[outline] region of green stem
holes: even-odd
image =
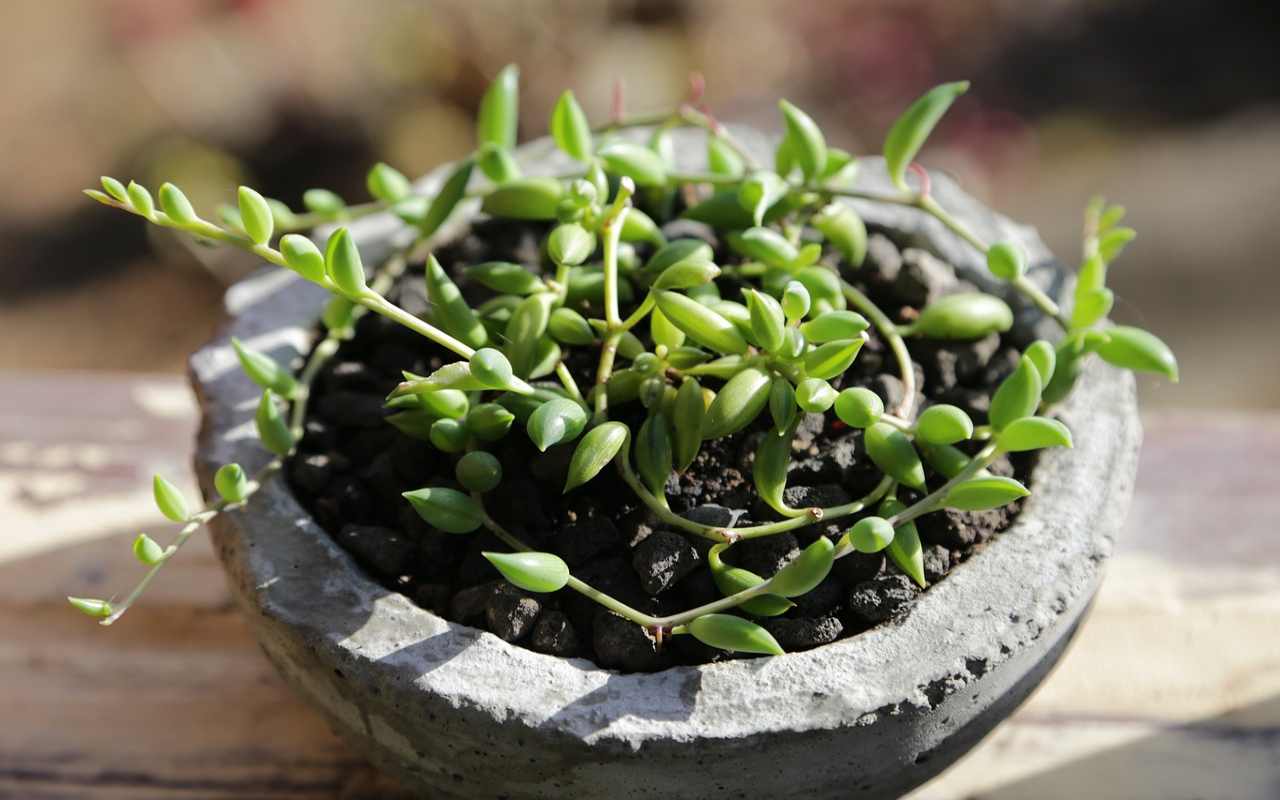
[[[562,361],[556,365],[555,372],[570,398],[581,404],[585,405],[585,401],[576,382],[567,365]]]
[[[841,284],[843,294],[849,302],[869,319],[887,343],[897,362],[903,386],[903,399],[892,412],[906,422],[914,417],[914,402],[917,391],[915,370],[904,340],[896,324],[868,297],[850,283],[842,279]]]

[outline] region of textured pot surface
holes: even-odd
[[[277,472],[243,510],[215,518],[213,535],[232,587],[263,648],[289,682],[357,746],[428,797],[895,797],[929,778],[964,753],[1025,698],[1061,655],[1100,583],[1102,567],[1127,513],[1141,436],[1131,376],[1094,364],[1060,411],[1075,435],[1076,449],[1047,451],[1034,474],[1031,496],[1012,527],[919,598],[904,619],[810,651],[643,674],[619,674],[509,645],[493,635],[442,619],[370,580],[298,504]],[[232,460],[251,468],[267,460],[253,433],[252,413],[259,392],[239,371],[227,340],[232,334],[283,359],[305,353],[325,293],[280,269],[244,281],[227,294],[232,321],[223,336],[195,354],[190,365],[204,414],[195,466],[207,496],[216,467]],[[912,209],[855,203],[869,223],[894,229],[955,265],[963,278],[993,290],[980,257],[933,220]],[[1033,277],[1057,293],[1066,280],[1034,233],[991,212],[939,177],[934,190],[940,201],[988,239],[1017,237],[1032,255]],[[370,262],[400,234],[393,220],[373,218],[353,229]],[[521,149],[530,175],[564,169],[544,141]],[[887,189],[879,163],[867,158],[859,185]],[[682,139],[682,152],[696,159],[701,139]],[[438,172],[424,181],[427,190],[440,180]]]

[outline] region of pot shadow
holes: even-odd
[[[992,789],[968,796],[967,800],[1074,800],[1081,797],[1122,798],[1129,800],[1198,800],[1205,797],[1220,800],[1272,800],[1280,796],[1280,694],[1263,701],[1219,715],[1183,724],[1172,724],[1151,735],[1102,751]],[[1147,727],[1153,724],[1149,719],[1048,720],[1047,725],[1062,728],[1063,735],[1098,736],[1088,728],[1113,728],[1122,733],[1126,725]],[[926,788],[919,800],[933,798]]]

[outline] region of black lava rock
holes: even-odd
[[[415,604],[440,616],[445,616],[448,611],[452,594],[450,587],[446,584],[438,583],[421,584],[414,588],[412,595]]]
[[[902,252],[902,265],[893,284],[893,292],[897,299],[905,305],[921,308],[934,302],[944,294],[954,289],[957,282],[952,268],[929,253],[920,249],[910,248]]]
[[[600,608],[593,621],[593,642],[599,666],[627,671],[651,671],[663,668],[669,661],[667,654],[657,648],[656,642],[638,624]]]
[[[657,531],[645,539],[633,552],[632,565],[640,579],[642,586],[647,593],[655,595],[667,590],[697,567],[701,559],[696,549],[680,534],[669,531]]]
[[[530,646],[533,650],[551,655],[566,657],[575,655],[580,650],[580,643],[575,629],[567,616],[560,611],[550,610],[542,614],[535,625],[530,640]]]
[[[777,534],[753,539],[747,539],[736,544],[726,553],[727,559],[732,559],[732,563],[766,578],[773,576],[777,571],[799,552],[799,542],[791,531]]]
[[[790,598],[796,606],[791,613],[797,616],[814,618],[824,616],[836,610],[845,599],[845,585],[834,575],[829,575],[808,593]]]
[[[318,495],[323,492],[336,473],[331,456],[324,454],[313,454],[293,458],[289,463],[290,479],[295,486],[312,495]]]
[[[315,412],[321,419],[334,425],[349,428],[376,428],[383,425],[384,399],[383,395],[350,391],[345,390],[321,394],[314,404]]]
[[[552,544],[555,551],[571,568],[581,565],[595,557],[621,547],[623,543],[622,537],[616,526],[606,517],[598,516],[580,522],[564,526],[552,536]]]
[[[839,619],[833,616],[815,618],[805,617],[796,618],[777,617],[758,620],[759,624],[767,630],[784,650],[791,652],[808,649],[835,641],[843,631],[843,626]]]
[[[496,580],[487,583],[481,584],[464,589],[454,594],[450,602],[450,618],[465,624],[472,624],[483,619],[490,598],[504,581]]]
[[[853,498],[840,486],[835,484],[825,484],[813,486],[788,486],[784,491],[784,500],[789,507],[801,509],[806,508],[826,508],[851,502]]]
[[[899,612],[915,598],[918,589],[908,576],[894,572],[886,572],[857,585],[851,590],[848,602],[849,608],[856,616],[869,623],[878,623],[889,619]]]
[[[381,577],[394,579],[405,572],[417,552],[417,544],[398,531],[384,527],[350,524],[343,527],[338,536],[339,543],[356,557],[365,568]]]
[[[689,509],[684,515],[690,520],[704,525],[727,528],[732,527],[736,524],[742,515],[742,511],[715,504],[706,504]]]
[[[925,577],[928,582],[933,583],[940,579],[950,570],[952,563],[951,552],[945,547],[941,545],[933,545],[923,549],[923,564]]]
[[[952,549],[964,549],[987,540],[997,531],[1006,526],[1011,513],[1007,506],[983,511],[963,511],[955,509],[944,509],[921,516],[916,522],[921,539],[928,544],[940,544]]]
[[[485,617],[488,629],[504,641],[515,642],[523,638],[532,630],[541,610],[541,603],[536,597],[506,582],[502,582],[491,594],[485,608]]]

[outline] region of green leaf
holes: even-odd
[[[558,207],[564,191],[562,183],[554,178],[542,177],[531,177],[511,180],[497,187],[485,197],[482,203],[482,210],[489,215],[503,218],[534,221],[556,219]]]
[[[651,276],[658,276],[673,265],[686,261],[712,262],[715,254],[709,244],[699,239],[684,238],[674,240],[659,247],[644,266],[644,272]]]
[[[548,323],[548,331],[553,338],[562,343],[575,346],[586,346],[592,344],[595,340],[595,334],[587,319],[577,312],[568,308],[563,307],[555,309],[551,314]]]
[[[143,186],[135,182],[131,181],[127,188],[128,201],[132,208],[142,216],[148,219],[152,219],[154,212],[154,202],[148,190]]]
[[[665,244],[665,238],[656,222],[640,209],[631,207],[623,219],[622,228],[619,235],[622,242],[631,243],[645,243],[660,246]]]
[[[237,337],[231,337],[231,343],[244,372],[254,383],[263,388],[270,389],[283,397],[292,397],[297,389],[297,382],[288,370],[268,356],[244,346]]]
[[[351,296],[358,295],[366,289],[366,279],[364,267],[358,249],[347,228],[343,227],[336,230],[330,237],[326,246],[325,258],[326,272],[335,285],[344,293]]]
[[[114,610],[108,601],[99,599],[68,596],[67,599],[70,604],[78,610],[90,617],[102,619],[110,617]]]
[[[949,491],[943,502],[943,506],[960,510],[977,511],[1000,507],[1020,498],[1029,495],[1029,491],[1019,482],[1011,478],[995,476],[987,476],[973,478],[956,485]]]
[[[515,64],[511,64],[504,67],[493,80],[482,98],[477,120],[477,146],[492,144],[509,149],[515,147],[517,139],[519,70]]]
[[[647,417],[639,429],[635,451],[636,468],[645,484],[654,495],[660,498],[664,496],[666,483],[673,469],[673,452],[666,417],[660,412]]]
[[[784,118],[794,157],[805,178],[811,180],[822,175],[825,171],[827,158],[827,148],[824,136],[815,122],[804,112],[785,100],[780,100],[779,106]]]
[[[722,387],[706,412],[703,434],[704,439],[717,439],[738,432],[754,421],[768,402],[771,382],[769,376],[760,369],[749,367],[737,373]]]
[[[182,224],[188,224],[200,221],[186,195],[174,184],[165,182],[159,189],[158,195],[160,207],[169,218],[175,222]]]
[[[1052,376],[1042,393],[1043,404],[1051,405],[1060,401],[1070,393],[1084,365],[1084,357],[1088,353],[1083,349],[1084,331],[1070,333],[1060,341],[1055,349],[1055,361]]]
[[[324,256],[310,238],[297,234],[285,234],[279,242],[280,251],[288,267],[307,280],[318,283],[323,281],[326,274]]]
[[[1024,355],[1020,360],[1017,367],[1000,385],[992,396],[988,417],[993,428],[998,431],[1017,419],[1034,414],[1041,401],[1042,385],[1038,369],[1032,361]]]
[[[1105,287],[1076,293],[1074,305],[1072,311],[1070,326],[1073,330],[1085,328],[1091,326],[1108,315],[1114,305],[1114,293]]]
[[[504,437],[513,425],[515,418],[513,413],[497,403],[482,403],[472,407],[468,412],[464,423],[468,431],[478,439],[488,442],[497,441]]]
[[[1108,263],[1114,261],[1128,244],[1138,235],[1134,229],[1125,227],[1110,229],[1099,238],[1098,251],[1102,259]]]
[[[153,477],[153,495],[156,506],[167,519],[176,522],[184,522],[188,520],[190,515],[186,501],[179,489],[173,484],[158,474]]]
[[[786,343],[786,320],[781,306],[777,300],[762,292],[750,288],[744,291],[750,316],[750,328],[756,342],[768,352],[777,352]]]
[[[275,400],[275,394],[271,389],[265,389],[255,412],[255,425],[260,441],[267,450],[278,456],[286,456],[294,448],[294,437]]]
[[[100,181],[102,186],[106,193],[120,203],[128,205],[130,202],[127,188],[118,180],[109,176],[101,176]]]
[[[820,536],[788,563],[771,579],[770,586],[771,593],[784,597],[793,597],[806,594],[818,586],[829,574],[834,560],[834,546],[831,540],[824,536]]]
[[[520,177],[522,172],[510,149],[491,144],[485,144],[479,148],[476,154],[476,163],[485,175],[496,184],[502,184]]]
[[[788,184],[777,174],[765,171],[757,171],[748,176],[740,185],[735,197],[740,210],[745,210],[756,226],[762,226],[768,210],[782,199],[788,191]],[[728,215],[727,208],[722,212],[725,221],[742,219]],[[743,228],[747,225],[735,224],[728,227]]]
[[[723,564],[719,554],[730,545],[720,543],[711,547],[707,556],[714,583],[723,595],[730,596],[764,582],[764,578],[748,570]],[[795,605],[791,600],[767,593],[740,604],[739,609],[757,617],[768,617],[777,616],[784,613]]]
[[[860,335],[859,338],[827,342],[805,353],[803,361],[806,374],[812,378],[827,380],[844,373],[855,359],[866,339]]]
[[[346,205],[342,198],[330,190],[318,188],[314,188],[305,191],[303,195],[303,205],[308,211],[330,217],[336,216],[345,209]]]
[[[971,457],[954,446],[948,445],[932,445],[919,441],[918,445],[920,453],[933,469],[948,479],[953,478],[965,469],[971,461]]]
[[[537,361],[538,341],[546,333],[550,318],[551,306],[555,299],[551,293],[539,293],[527,297],[514,310],[505,330],[506,351],[516,375],[523,377],[529,376]]]
[[[735,150],[721,136],[713,135],[707,135],[707,164],[709,172],[713,174],[734,177],[743,175],[745,168],[744,162]]]
[[[811,223],[840,254],[846,263],[853,268],[858,268],[864,263],[867,251],[868,236],[865,224],[860,216],[849,206],[833,202],[811,219]]]
[[[346,298],[335,294],[330,297],[322,310],[321,319],[322,323],[327,330],[333,332],[349,331],[354,323],[354,313],[356,305]]]
[[[790,426],[778,435],[765,435],[760,439],[753,468],[753,481],[760,498],[776,511],[785,514],[789,511],[784,500],[788,467],[791,459],[792,440]]]
[[[690,634],[706,645],[728,651],[770,655],[783,655],[784,651],[771,634],[759,625],[737,616],[726,614],[705,614],[688,623],[687,628]]]
[[[165,560],[165,551],[163,547],[145,533],[140,533],[134,540],[132,548],[135,558],[145,566],[153,566]]]
[[[432,253],[427,259],[425,267],[425,284],[433,321],[443,330],[473,348],[482,348],[488,342],[488,333],[480,319],[467,303],[460,290],[447,274]]]
[[[753,224],[752,214],[744,208],[739,199],[739,193],[731,190],[724,190],[715,193],[710,197],[684,210],[680,217],[708,225],[719,231],[729,231],[740,230]]]
[[[972,438],[974,427],[972,421],[964,411],[954,405],[941,404],[928,407],[920,415],[915,425],[916,437],[926,443],[938,445],[947,445]]]
[[[810,266],[798,270],[795,274],[795,279],[805,287],[811,297],[812,307],[809,313],[814,316],[825,314],[834,309],[843,310],[846,304],[839,278],[832,270],[818,266]]]
[[[550,553],[534,552],[502,553],[484,551],[480,554],[493,564],[507,581],[524,590],[536,593],[551,593],[559,590],[566,585],[570,577],[569,567],[562,559]]]
[[[698,453],[704,436],[706,405],[702,388],[695,378],[686,376],[677,392],[673,413],[674,424],[673,439],[676,471],[682,472],[690,466]]]
[[[688,258],[680,261],[665,269],[658,277],[652,287],[656,290],[683,290],[709,283],[721,274],[720,268],[710,261],[697,258]]]
[[[600,150],[599,156],[607,171],[616,175],[630,177],[638,187],[653,187],[666,185],[666,165],[661,157],[651,150],[640,145],[628,142],[615,142]]]
[[[473,159],[464,159],[456,164],[431,202],[425,215],[418,226],[422,237],[430,236],[439,230],[465,196],[474,166]],[[484,202],[487,207],[493,195],[490,194]],[[486,207],[485,212],[506,216],[493,211]]]
[[[590,160],[592,153],[592,138],[590,126],[585,114],[576,100],[572,91],[566,90],[560,97],[553,110],[550,122],[550,132],[557,146],[564,152],[578,161],[585,162]]]
[[[474,450],[463,455],[455,466],[455,475],[460,485],[469,491],[482,493],[490,491],[500,484],[503,473],[502,466],[496,457],[489,453],[481,450]]]
[[[400,200],[409,195],[411,188],[410,182],[406,176],[383,162],[378,162],[369,171],[366,178],[366,185],[370,195],[377,199],[388,203]]]
[[[542,280],[520,264],[494,261],[474,265],[467,267],[465,273],[468,280],[477,282],[495,291],[508,294],[527,295],[547,288]]]
[[[856,173],[858,165],[857,161],[853,155],[843,149],[835,147],[828,147],[827,165],[821,178],[828,179],[837,178],[847,181],[851,181]]]
[[[866,428],[877,423],[884,412],[883,400],[871,390],[861,387],[853,387],[842,390],[835,400],[834,407],[837,416],[845,423],[856,428]]]
[[[673,351],[681,347],[685,340],[685,333],[672,324],[659,309],[655,308],[650,312],[649,326],[651,339],[656,346],[666,346],[669,350]]]
[[[1024,417],[1009,423],[997,438],[998,446],[1006,452],[1017,452],[1058,446],[1069,448],[1073,446],[1071,434],[1067,427],[1060,421],[1043,417]]]
[[[601,424],[587,432],[579,442],[570,461],[564,492],[569,491],[591,480],[620,452],[630,435],[628,427],[621,422],[609,421]]]
[[[466,448],[467,440],[467,431],[459,420],[448,418],[434,420],[429,429],[428,439],[431,444],[441,451],[447,453],[456,453],[461,452]]]
[[[568,223],[557,226],[547,239],[547,252],[552,261],[559,265],[575,266],[581,264],[589,258],[596,247],[596,236],[577,223]]]
[[[996,277],[1004,281],[1012,281],[1023,275],[1026,269],[1026,258],[1021,248],[1015,243],[1006,241],[997,243],[991,246],[986,253],[986,260],[989,271]]]
[[[879,552],[890,546],[895,537],[895,530],[886,519],[878,516],[860,518],[847,532],[850,542],[857,551],[864,553],[872,553]]]
[[[1169,347],[1159,339],[1145,330],[1127,326],[1116,326],[1106,329],[1107,341],[1095,347],[1095,351],[1102,359],[1115,366],[1136,371],[1149,372],[1163,375],[1176,384],[1179,379],[1177,361]]]
[[[543,403],[528,418],[526,426],[530,438],[539,449],[544,452],[553,445],[574,440],[581,434],[588,420],[586,412],[579,403],[565,398],[556,398]]]
[[[741,234],[729,236],[729,242],[733,249],[750,259],[762,262],[770,266],[779,267],[788,267],[798,256],[798,249],[781,234],[769,228],[757,226],[744,230]]]
[[[946,295],[924,309],[915,323],[910,326],[909,333],[943,340],[970,340],[982,338],[993,332],[1004,332],[1009,330],[1013,323],[1013,313],[1005,301],[991,295],[975,292]]]
[[[219,468],[215,473],[214,480],[215,489],[224,500],[230,503],[243,501],[248,495],[248,479],[239,463],[228,463]]]
[[[434,416],[452,419],[461,419],[466,416],[469,408],[469,401],[466,393],[456,389],[444,389],[436,391],[429,392],[416,396],[423,408]]]
[[[448,389],[456,389],[464,391],[482,390],[489,387],[473,376],[470,362],[460,361],[447,364],[439,368],[426,377],[405,373],[406,380],[400,383],[388,396],[392,399],[412,394],[418,395]]]
[[[900,116],[889,131],[884,144],[883,151],[889,176],[899,189],[906,191],[905,172],[940,119],[954,101],[969,88],[969,83],[964,81],[944,84],[932,89],[917,100]]]
[[[692,299],[672,291],[661,290],[654,293],[657,306],[668,320],[692,339],[705,346],[722,353],[731,354],[741,354],[747,351],[748,343],[732,322],[721,315]]]
[[[1043,385],[1047,386],[1050,382],[1055,371],[1056,359],[1056,351],[1052,344],[1044,340],[1036,340],[1024,351],[1023,355],[1032,361],[1036,368]]]
[[[868,321],[859,313],[848,310],[832,310],[802,324],[799,329],[807,341],[817,344],[843,339],[856,339],[869,327]]]
[[[781,301],[784,313],[789,322],[804,318],[810,310],[812,302],[808,289],[800,281],[791,280],[785,286]]]
[[[834,403],[838,395],[837,391],[824,379],[810,377],[800,382],[796,389],[796,401],[800,408],[811,413],[825,413]]]
[[[478,502],[468,495],[456,490],[442,487],[428,487],[403,493],[419,517],[432,526],[443,532],[461,534],[472,532],[481,526],[484,520],[484,511]]]
[[[903,484],[912,488],[923,489],[925,485],[923,467],[919,457],[908,438],[897,428],[882,422],[877,422],[866,428],[864,440],[868,455],[881,471]]]
[[[770,390],[769,405],[776,433],[779,437],[783,437],[789,430],[797,414],[796,392],[789,380],[782,376],[778,376],[772,379]]]
[[[923,560],[923,552],[918,530],[914,522],[908,522],[895,527],[892,541],[888,545],[887,552],[896,565],[922,588],[927,588],[928,584],[925,576]],[[880,515],[887,518],[905,511],[905,506],[894,497],[888,497],[880,504],[879,511]]]
[[[240,186],[238,190],[238,200],[240,217],[245,231],[256,244],[266,244],[270,239],[273,231],[274,219],[269,205],[264,197],[252,188],[245,186]]]

